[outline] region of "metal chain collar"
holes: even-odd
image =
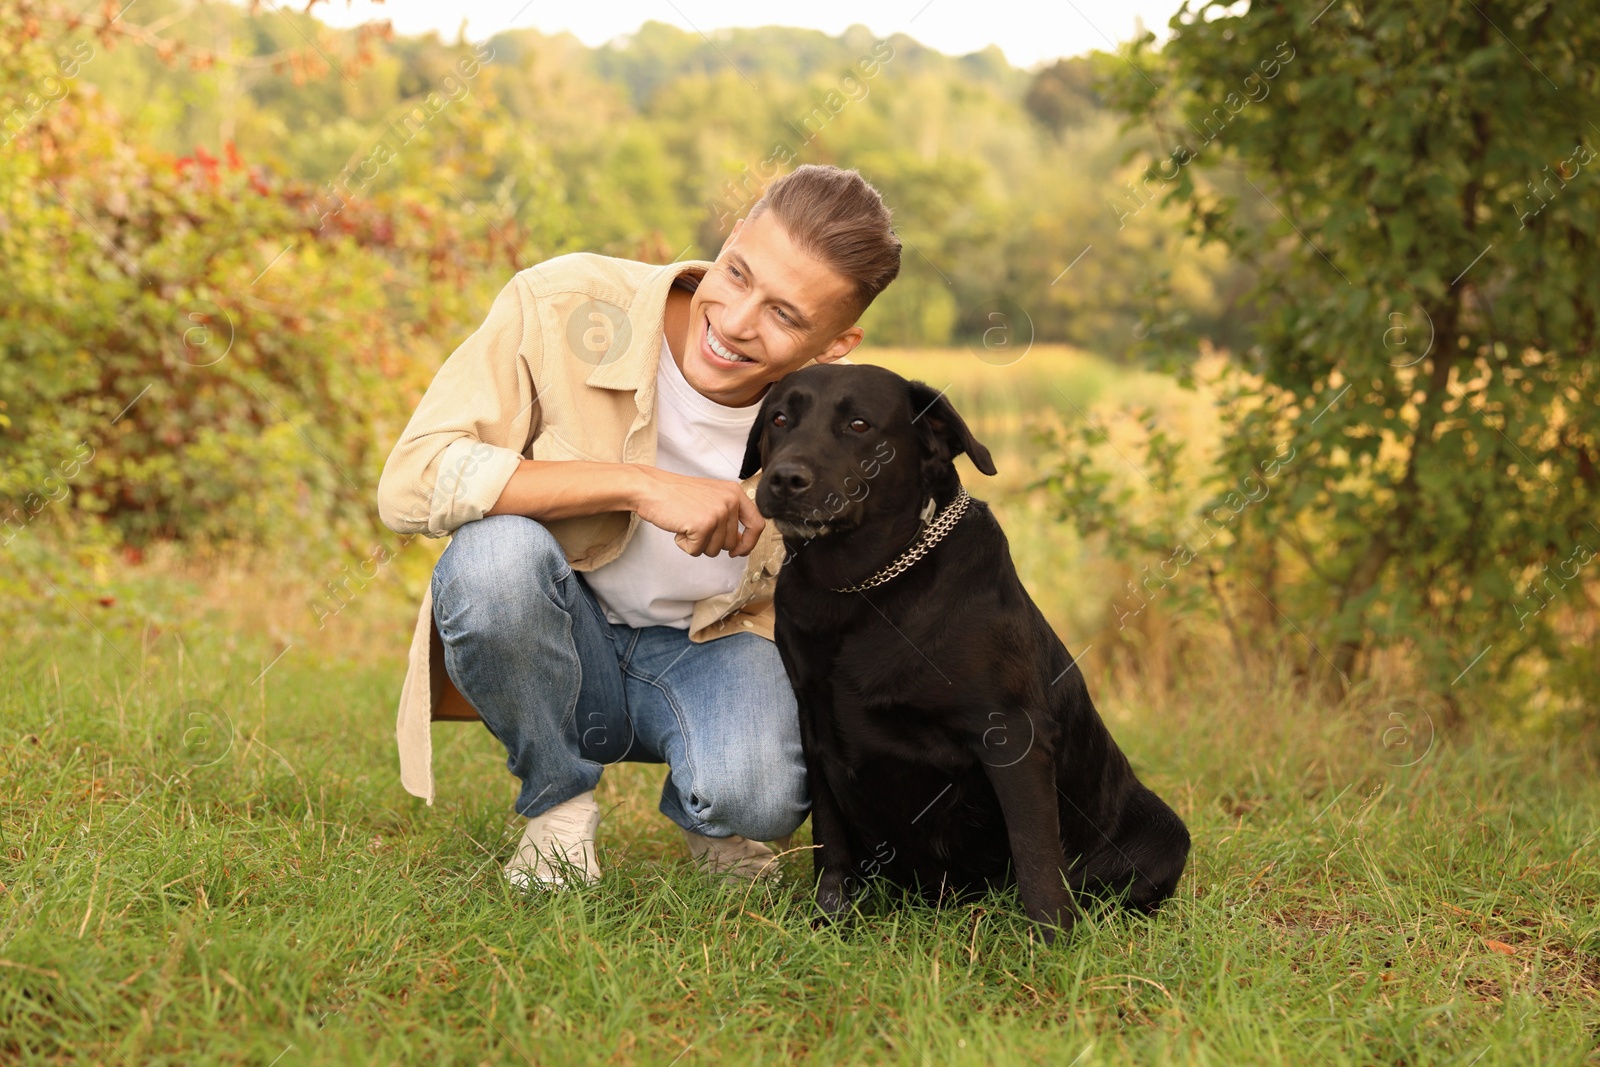
[[[962,517],[971,498],[964,487],[959,488],[957,496],[926,527],[915,544],[895,560],[870,578],[851,586],[831,590],[840,593],[860,592],[882,584],[897,576],[923,557],[950,532]]]

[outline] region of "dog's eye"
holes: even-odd
[[[782,427],[787,425],[788,420],[785,414],[780,412],[774,414],[771,421],[773,426]]]
[[[853,418],[848,425],[850,429],[858,433],[867,431],[872,428],[866,420],[859,418]]]

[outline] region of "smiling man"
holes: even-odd
[[[802,365],[840,360],[861,342],[857,318],[899,271],[900,245],[878,193],[855,172],[808,164],[775,182],[734,228],[714,262],[692,261],[661,267],[587,254],[562,256],[518,273],[497,297],[484,324],[442,365],[385,465],[378,488],[379,515],[391,529],[404,534],[452,535],[421,605],[396,725],[403,785],[432,802],[431,720],[479,717],[508,750],[508,768],[521,782],[515,809],[529,821],[505,872],[514,885],[555,887],[600,878],[593,844],[600,813],[593,794],[605,764],[626,760],[668,764],[659,810],[681,828],[699,866],[734,879],[776,873],[768,845],[797,829],[809,807],[794,698],[773,641],[772,590],[784,545],[752,503],[756,478],[737,480],[746,438],[767,387]]]

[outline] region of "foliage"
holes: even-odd
[[[1031,84],[1025,98],[1025,105],[1030,113],[1046,126],[1058,134],[1067,129],[1081,126],[1104,104],[1095,87],[1100,75],[1092,57],[1083,56],[1059,60],[1041,70]]]
[[[232,143],[173,159],[133,138],[80,73],[15,131],[0,158],[0,197],[6,209],[0,243],[0,498],[12,502],[3,518],[5,542],[39,534],[33,520],[49,509],[70,527],[96,521],[133,550],[157,540],[272,543],[289,558],[304,561],[332,551],[365,551],[378,533],[370,493],[386,451],[428,377],[412,353],[448,344],[482,298],[480,265],[492,252],[492,240],[415,191],[345,205],[242,157]],[[6,114],[36,98],[65,54],[89,69],[114,39],[104,36],[50,47],[39,37],[14,39],[6,64]]]
[[[1225,564],[1304,634],[1308,666],[1359,679],[1377,648],[1409,646],[1435,688],[1458,693],[1494,680],[1585,695],[1590,709],[1597,694],[1590,655],[1594,575],[1583,567],[1600,543],[1595,525],[1597,440],[1596,247],[1600,136],[1581,103],[1597,91],[1600,24],[1556,4],[1407,2],[1373,5],[1343,0],[1324,10],[1205,2],[1173,19],[1174,38],[1157,54],[1146,37],[1115,84],[1118,101],[1135,119],[1160,123],[1164,144],[1143,179],[1151,195],[1184,205],[1196,233],[1262,268],[1255,297],[1262,310],[1248,367],[1260,376],[1231,399],[1216,487],[1236,487],[1287,448],[1296,455],[1280,486],[1241,516]],[[1238,199],[1206,190],[1198,175],[1241,166],[1247,208],[1271,205],[1271,226],[1249,225]]]
[[[873,339],[992,339],[998,315],[1008,346],[1069,336],[1130,352],[1153,285],[1197,321],[1208,321],[1214,279],[1228,273],[1219,255],[1186,256],[1175,280],[1168,265],[1184,238],[1155,208],[1123,228],[1092,176],[1127,150],[1109,115],[1090,97],[1072,130],[1041,125],[1024,103],[1038,79],[1008,66],[993,52],[957,58],[855,26],[838,37],[776,28],[735,32],[716,42],[650,23],[627,43],[590,51],[568,38],[513,30],[476,46],[397,36],[378,25],[337,33],[302,15],[153,0],[133,10],[78,15],[25,0],[0,0],[6,34],[0,67],[0,196],[6,207],[0,239],[0,498],[12,520],[1,537],[40,574],[69,582],[78,568],[43,564],[55,542],[104,560],[119,545],[135,556],[153,542],[272,545],[302,565],[328,552],[366,557],[376,535],[370,493],[385,454],[440,359],[474,326],[509,271],[579,248],[653,260],[710,254],[772,176],[809,159],[860,167],[886,192],[908,246],[902,277],[869,313]],[[1105,76],[1104,57],[1072,65],[1080,89]],[[1060,282],[1080,240],[1099,248]]]
[[[126,113],[148,117],[138,137],[175,157],[232,139],[250,162],[322,188],[344,184],[400,115],[431,97],[438,101],[427,145],[405,147],[359,194],[412,188],[477,205],[507,237],[520,267],[578,248],[656,261],[711,254],[767,181],[803,162],[827,162],[859,168],[885,192],[909,246],[901,276],[864,322],[875,343],[944,344],[982,336],[999,300],[1037,340],[1071,342],[1121,358],[1144,358],[1150,345],[1135,331],[1163,302],[1204,330],[1228,332],[1248,313],[1231,299],[1240,290],[1221,254],[1198,254],[1173,215],[1156,207],[1121,225],[1109,176],[1130,145],[1094,88],[1119,61],[1107,56],[1069,62],[1078,102],[1070,128],[1038,101],[1060,90],[1063,67],[1030,74],[1007,65],[996,49],[961,57],[942,55],[899,33],[882,40],[860,25],[837,36],[775,26],[702,35],[651,22],[624,41],[589,50],[571,38],[515,29],[494,33],[482,44],[483,70],[464,78],[453,68],[469,46],[366,29],[341,33],[286,9],[253,17],[229,4],[144,0],[116,24],[144,46],[102,52],[82,72]],[[1063,270],[1089,244],[1096,251],[1063,278]],[[442,165],[452,169],[448,188],[429,173]]]

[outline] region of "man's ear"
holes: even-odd
[[[741,217],[735,221],[733,226],[730,232],[719,249],[715,258],[720,259],[721,255],[735,244],[738,236],[745,222],[745,218]]]
[[[749,432],[745,451],[738,478],[742,482],[764,466],[765,457],[766,432],[769,421],[769,414],[775,390],[770,385]]]
[[[926,456],[942,464],[952,462],[956,455],[965,452],[980,472],[992,476],[997,473],[989,450],[973,436],[964,421],[944,395],[922,381],[908,381],[908,393],[912,410],[913,423]]]
[[[864,333],[861,327],[853,325],[840,333],[823,352],[815,357],[817,363],[830,363],[847,355],[857,347],[863,339]]]

